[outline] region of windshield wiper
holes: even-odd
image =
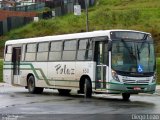
[[[142,51],[145,45],[147,37],[148,37],[148,34],[146,34],[142,40],[143,42],[142,41],[141,45],[139,49],[137,44],[137,50],[138,60],[140,60],[140,54],[141,52],[139,51]],[[150,50],[149,53],[150,55]]]
[[[136,57],[133,53],[133,50],[131,51],[126,43],[122,38],[121,40],[122,42],[128,51],[131,57],[135,59],[136,59]],[[131,48],[132,50],[132,47]]]
[[[139,51],[142,51],[140,50],[144,47],[144,43],[145,43],[148,36],[148,34],[146,34],[142,40],[143,41],[140,47]]]
[[[137,46],[137,50],[138,60],[140,60],[140,51],[138,47],[138,44]]]

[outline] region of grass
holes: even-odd
[[[90,31],[96,30],[107,29],[131,29],[140,30],[144,31],[151,32],[157,42],[160,38],[160,1],[158,0],[97,0],[97,1],[94,7],[89,8],[89,21]],[[0,38],[1,41],[0,46],[4,46],[4,41],[9,39],[13,39],[24,38],[41,36],[52,35],[70,33],[80,32],[85,31],[86,27],[85,16],[85,12],[84,9],[81,16],[75,16],[72,14],[64,15],[66,16],[57,17],[54,19],[45,20],[41,20],[38,22],[34,22],[18,29],[13,30],[2,37],[4,38]],[[158,52],[158,47],[157,50]]]
[[[160,84],[160,58],[157,58],[157,84]]]
[[[4,60],[0,59],[0,82],[3,82],[3,61]]]

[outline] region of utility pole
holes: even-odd
[[[86,32],[90,31],[89,30],[89,26],[88,13],[88,0],[85,0],[85,4],[86,12]]]
[[[78,2],[78,0],[76,0],[76,5],[80,4]]]

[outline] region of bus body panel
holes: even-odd
[[[49,81],[48,79],[49,82],[53,81],[55,83],[55,87],[60,88],[65,87],[69,88],[67,87],[73,87],[73,88],[77,86],[74,84],[74,80],[76,84],[75,77],[75,62],[49,62],[48,71],[48,77]]]
[[[93,61],[85,61],[83,62],[76,62],[76,70],[75,68],[76,74],[76,80],[80,81],[78,80],[80,80],[82,76],[88,76],[90,79],[92,83],[92,87],[94,90],[95,86],[95,69],[94,68],[96,67],[96,63]]]
[[[4,82],[9,83],[7,84],[12,84],[12,66],[10,65],[11,66],[7,65],[3,65],[3,78]]]

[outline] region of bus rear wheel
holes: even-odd
[[[84,89],[84,94],[85,98],[91,98],[92,94],[92,86],[90,80],[87,78],[85,78]]]
[[[28,79],[28,80],[27,84],[29,93],[34,94],[41,94],[42,93],[44,88],[38,87],[35,86],[35,78],[32,76],[31,75]]]
[[[130,94],[128,93],[122,93],[122,97],[124,101],[128,101],[130,97]]]

